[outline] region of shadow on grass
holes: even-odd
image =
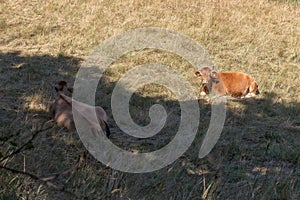
[[[72,82],[78,69],[80,59],[61,55],[57,56],[45,55],[24,55],[20,52],[17,51],[13,52],[0,52],[0,151],[0,158],[9,154],[20,147],[29,140],[34,130],[40,129],[41,124],[49,120],[48,108],[53,99],[53,86],[58,80],[65,79]],[[52,138],[58,136],[62,130],[56,129],[51,131],[40,133],[34,141],[26,146],[25,151],[20,153],[13,157],[13,160],[7,160],[1,163],[9,167],[19,170],[29,172],[43,176],[66,169],[66,167],[71,165],[69,161],[64,163],[63,151],[65,148],[66,143]],[[25,195],[26,191],[33,195],[31,198],[47,196],[47,194],[43,194],[43,188],[40,192],[36,192],[40,183],[34,184],[34,181],[25,177],[18,179],[19,175],[11,173],[1,169],[0,182],[0,199],[4,198],[7,199],[11,198],[18,199]],[[34,187],[34,191],[30,190],[32,183]],[[55,195],[55,190],[51,195]]]
[[[74,76],[77,72],[80,59],[60,55],[56,57],[48,55],[29,56],[23,55],[19,51],[14,52],[0,53],[0,103],[1,107],[0,114],[0,123],[2,126],[7,125],[11,118],[14,118],[13,113],[15,113],[23,107],[26,106],[33,110],[35,109],[42,111],[46,109],[46,105],[42,105],[45,101],[49,99],[52,94],[53,86],[58,80],[65,79],[69,81],[74,80]],[[29,101],[33,102],[34,100],[41,101],[43,97],[44,102],[36,102],[41,105],[30,105]]]
[[[159,171],[148,174],[131,175],[136,181],[133,188],[137,188],[133,195],[142,198],[149,195],[149,199],[162,195],[166,199],[171,197],[182,199],[217,198],[223,199],[240,198],[247,199],[256,198],[271,199],[275,198],[294,199],[299,197],[300,153],[300,102],[284,102],[277,94],[270,92],[261,95],[255,98],[245,99],[238,99],[228,98],[225,125],[218,143],[207,157],[201,160],[197,157],[204,136],[208,128],[212,106],[204,100],[199,101],[201,115],[198,133],[193,143],[187,152],[179,159],[172,164]],[[148,144],[138,147],[151,151],[167,144],[175,135],[180,121],[180,108],[178,103],[175,116],[170,115],[166,124],[168,128],[161,131],[155,140],[149,141],[149,139],[139,140],[140,144]],[[149,100],[156,104],[162,102],[168,113],[174,108],[175,103],[158,98]],[[138,124],[141,116],[148,116],[148,107],[140,106],[144,111],[143,115],[136,116],[132,112],[132,116]],[[145,102],[145,97],[138,95],[136,102]],[[123,146],[127,147],[132,145],[122,138]],[[151,186],[158,184],[160,188],[152,189]],[[156,144],[155,148],[151,148],[152,143]],[[147,184],[142,180],[151,180]],[[165,138],[163,143],[161,138]]]
[[[145,174],[131,174],[115,171],[96,161],[85,149],[76,133],[69,133],[62,129],[55,126],[51,130],[39,135],[29,148],[5,164],[10,167],[28,171],[46,177],[78,165],[73,171],[58,178],[56,183],[91,199],[99,198],[104,199],[119,199],[123,198],[146,199],[199,199],[211,198],[226,199],[238,198],[249,199],[253,198],[276,199],[297,199],[300,195],[299,179],[300,175],[299,159],[300,153],[300,102],[286,102],[274,93],[264,93],[257,97],[249,99],[228,99],[225,125],[219,141],[209,155],[203,159],[197,159],[202,140],[207,130],[210,119],[211,106],[207,99],[199,99],[200,113],[200,124],[196,138],[191,146],[183,156],[170,165],[160,170]],[[63,56],[53,57],[48,55],[40,56],[23,56],[18,52],[0,53],[0,93],[1,97],[0,104],[1,143],[0,154],[5,155],[22,144],[30,135],[32,127],[37,126],[48,119],[47,108],[53,99],[52,86],[59,80],[64,79],[73,84],[80,60],[76,58]],[[138,139],[128,136],[119,129],[112,118],[110,105],[111,93],[116,83],[111,82],[107,74],[100,82],[98,88],[96,103],[104,107],[110,117],[109,123],[112,131],[112,142],[122,148],[144,152],[152,151],[166,145],[176,134],[180,120],[180,107],[178,101],[170,101],[163,93],[154,97],[145,97],[143,93],[147,87],[133,95],[130,102],[130,110],[132,118],[137,124],[144,125],[148,124],[150,120],[148,114],[150,106],[157,103],[164,106],[168,114],[167,122],[162,130],[155,136],[145,139]],[[8,190],[12,198],[30,192],[32,198],[70,198],[68,194],[55,192],[46,187],[39,189],[39,184],[25,177],[1,171],[0,198]]]

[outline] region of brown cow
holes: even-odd
[[[107,122],[107,115],[103,108],[99,106],[94,107],[74,100],[70,97],[66,95],[67,91],[71,92],[72,93],[73,92],[72,88],[68,88],[67,86],[67,82],[65,81],[60,81],[55,89],[57,91],[58,95],[55,100],[51,108],[52,117],[59,126],[63,126],[67,128],[69,131],[74,127],[73,124],[72,101],[76,103],[76,108],[78,108],[80,113],[81,113],[85,114],[84,118],[89,121],[90,125],[96,127],[96,123],[100,124],[102,130],[106,132],[106,136],[109,137],[110,133],[110,131]],[[93,112],[93,110],[95,110],[98,121],[96,122],[92,122],[89,117],[89,114]]]
[[[210,92],[214,95],[219,96],[229,94],[234,97],[240,98],[247,97],[251,97],[259,94],[258,86],[256,82],[253,77],[244,73],[240,72],[217,72],[208,67],[204,67],[195,73],[195,75],[202,78],[202,95]]]

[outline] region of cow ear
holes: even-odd
[[[60,90],[56,87],[55,86],[55,91],[58,92]]]
[[[212,71],[210,75],[212,79],[213,78],[216,79],[217,77],[217,72],[216,71]]]
[[[199,77],[199,76],[203,76],[202,75],[200,71],[196,71],[195,74],[195,75]]]

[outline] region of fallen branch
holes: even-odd
[[[39,133],[43,132],[52,128],[53,127],[48,127],[46,128],[37,130],[33,132],[31,139],[30,139],[20,147],[16,149],[16,150],[9,154],[5,156],[0,159],[0,163],[8,158],[12,157],[14,155],[19,153],[30,143],[34,140]]]
[[[63,192],[71,195],[77,198],[81,198],[88,199],[85,197],[80,196],[73,192],[64,188],[65,187],[60,187],[49,181],[56,178],[61,175],[65,174],[73,170],[68,170],[64,172],[60,173],[57,175],[49,177],[44,178],[40,177],[37,175],[23,171],[18,170],[4,166],[0,165],[0,168],[11,172],[14,173],[25,175],[29,177],[34,180],[39,181],[44,184],[51,188],[52,188],[60,192]]]
[[[66,193],[71,195],[77,198],[83,199],[87,199],[87,197],[80,196],[77,194],[71,191],[64,188],[65,187],[60,187],[56,185],[52,182],[49,180],[53,180],[59,177],[59,176],[67,174],[71,172],[76,169],[80,161],[80,157],[76,164],[71,168],[67,170],[60,173],[57,173],[51,176],[47,177],[41,177],[32,173],[22,171],[8,167],[4,165],[0,165],[0,169],[3,169],[8,171],[12,173],[24,175],[29,177],[34,180],[38,181],[51,188],[56,190],[57,191]],[[51,127],[44,128],[37,130],[35,130],[32,134],[32,136],[28,141],[18,148],[11,153],[5,156],[0,159],[0,163],[4,161],[9,158],[10,158],[19,153],[26,148],[26,146],[30,143],[36,138],[39,133],[46,131],[54,127],[49,126]],[[41,126],[43,127],[47,122],[46,122]]]

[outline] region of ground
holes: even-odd
[[[300,12],[300,1],[274,1],[270,0],[236,1],[195,1],[191,0],[179,1],[92,0],[17,1],[1,1],[0,8],[0,141],[0,199],[213,199],[300,199],[300,193]],[[200,81],[194,74],[194,68],[188,61],[177,55],[162,50],[150,49],[127,53],[110,65],[98,85],[96,96],[96,104],[101,106],[107,111],[112,134],[111,142],[127,150],[146,152],[152,151],[165,145],[175,136],[180,120],[180,107],[175,95],[165,87],[150,84],[138,89],[130,100],[130,111],[133,119],[137,124],[144,125],[149,123],[148,111],[151,105],[158,103],[164,105],[169,115],[165,126],[160,133],[150,139],[138,139],[128,136],[119,129],[113,118],[110,105],[111,94],[115,85],[124,73],[138,65],[150,63],[160,63],[169,66],[183,75],[191,83],[199,100],[200,122],[196,137],[190,148],[175,162],[155,172],[140,174],[125,173],[111,169],[95,159],[84,147],[76,132],[69,132],[50,121],[49,108],[54,98],[54,85],[60,80],[67,80],[71,85],[74,81],[79,67],[93,49],[106,39],[129,30],[143,27],[157,27],[172,30],[192,38],[206,49],[212,57],[215,66],[221,71],[241,71],[252,75],[259,85],[261,95],[247,99],[228,98],[225,125],[219,140],[208,156],[202,159],[198,159],[198,153],[209,123],[211,110],[210,98],[200,96]],[[3,160],[9,154],[24,145],[20,152]],[[48,181],[38,179],[27,174],[33,174],[40,178],[56,176]],[[33,133],[36,137],[28,143]],[[48,130],[39,132],[43,127]],[[3,166],[16,171],[4,169]]]

